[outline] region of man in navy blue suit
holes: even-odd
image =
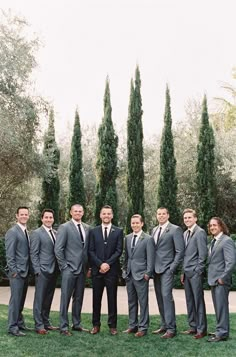
[[[105,205],[100,212],[100,216],[102,224],[92,229],[91,229],[89,237],[89,257],[92,273],[93,297],[93,310],[92,321],[93,327],[90,333],[93,334],[97,334],[100,330],[101,302],[104,288],[106,286],[108,303],[108,327],[109,325],[111,335],[117,335],[117,289],[118,275],[120,266],[119,263],[119,258],[122,254],[123,242],[123,231],[111,223],[113,216],[113,211],[111,206]]]

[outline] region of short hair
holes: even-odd
[[[186,213],[192,213],[195,218],[197,218],[197,214],[195,210],[188,208],[187,208],[183,211],[183,215]]]
[[[143,217],[139,214],[135,214],[131,216],[131,221],[132,219],[133,218],[139,218],[142,223],[144,223]]]
[[[29,208],[26,206],[19,206],[16,211],[16,214],[20,213],[19,212],[19,210],[24,209],[28,210],[29,212]]]
[[[165,209],[169,215],[169,210],[165,207],[158,207],[157,210],[157,212],[160,208],[160,210],[164,210]]]
[[[105,209],[111,209],[111,210],[113,214],[113,210],[111,206],[109,205],[105,205],[101,208],[100,212],[100,214],[102,210]]]
[[[41,212],[41,220],[44,216],[44,215],[46,212],[51,213],[53,214],[53,218],[55,213],[54,210],[49,208],[46,208],[42,210],[44,211]]]
[[[84,211],[84,208],[81,204],[77,203],[73,204],[72,204],[70,208],[70,212],[71,211],[73,207],[78,206],[80,206]]]
[[[216,220],[221,229],[224,234],[229,235],[229,230],[227,226],[223,220],[221,218],[217,217],[213,217],[209,220],[208,225],[208,233],[211,234],[210,231],[210,224],[211,220],[214,220],[212,219]]]

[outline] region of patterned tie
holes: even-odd
[[[131,251],[132,253],[134,249],[135,248],[137,235],[134,235],[133,237]]]
[[[76,225],[78,226],[78,228],[80,235],[81,241],[84,246],[85,243],[84,238],[82,233],[81,226],[80,224]]]
[[[55,243],[55,238],[53,234],[52,229],[50,229],[49,232],[51,236],[53,243],[54,245]]]

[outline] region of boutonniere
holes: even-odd
[[[165,232],[168,232],[169,230],[168,226],[165,230]]]
[[[144,238],[143,234],[140,238],[140,240],[143,240]]]
[[[111,228],[111,232],[114,232],[116,230],[113,228]]]

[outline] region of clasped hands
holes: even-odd
[[[110,269],[110,265],[106,263],[102,263],[100,266],[100,268],[99,272],[103,274],[107,273]]]

